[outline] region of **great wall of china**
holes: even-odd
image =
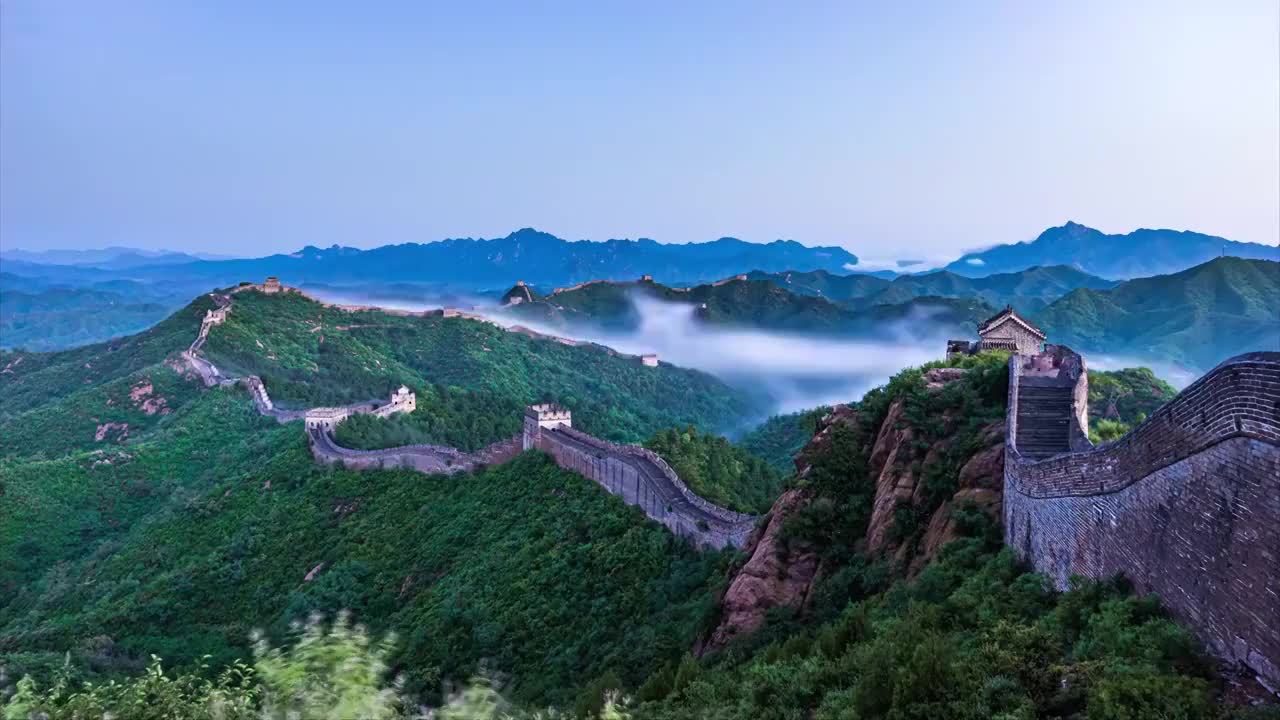
[[[1004,491],[1004,542],[1063,590],[1074,575],[1098,579],[1123,574],[1139,593],[1157,593],[1172,615],[1221,657],[1248,665],[1271,687],[1280,689],[1280,352],[1255,353],[1234,357],[1200,378],[1121,439],[1095,447],[1088,439],[1088,376],[1083,358],[1064,346],[1049,345],[1036,355],[1014,355],[1010,358]]]
[[[1101,578],[1124,574],[1139,593],[1158,593],[1170,613],[1221,657],[1248,665],[1269,687],[1280,687],[1280,353],[1254,353],[1231,358],[1198,380],[1121,439],[1095,447],[1088,439],[1088,375],[1083,358],[1064,346],[1046,344],[1041,352],[1010,356],[1003,499],[1005,543],[1061,590],[1069,587],[1072,576]],[[428,444],[362,452],[336,445],[328,425],[307,423],[310,445],[317,460],[359,468],[407,468],[429,473],[454,473],[507,460],[534,447],[551,455],[560,466],[580,473],[690,541],[708,547],[745,546],[757,519],[720,508],[693,494],[666,463],[645,448],[609,443],[573,429],[569,413],[553,406],[528,407],[521,434],[473,453]],[[208,385],[242,383],[248,387],[259,412],[283,422],[307,417],[308,412],[276,409],[258,377],[228,378],[199,354],[211,327],[223,321],[231,308],[230,295],[213,295],[218,308],[210,311],[184,358]],[[386,406],[371,402],[330,410],[371,413]],[[445,317],[471,315],[445,312]]]
[[[701,547],[744,546],[756,522],[756,517],[723,509],[694,494],[667,463],[646,448],[611,443],[573,429],[570,412],[554,406],[538,405],[526,409],[522,433],[471,453],[444,446],[421,444],[374,450],[358,450],[339,446],[332,435],[337,423],[352,413],[384,414],[414,409],[412,393],[403,387],[392,393],[389,403],[370,401],[339,407],[284,410],[275,407],[260,377],[229,377],[199,354],[212,328],[225,321],[233,306],[231,295],[214,293],[215,309],[207,311],[196,338],[181,357],[207,386],[245,385],[259,413],[283,423],[303,419],[312,455],[325,464],[340,463],[351,469],[410,469],[431,474],[453,474],[507,461],[526,450],[538,449],[552,456],[559,465],[591,479],[628,504],[638,506],[647,516]],[[270,282],[262,285],[243,285],[232,292],[250,289],[273,292],[301,292]],[[442,316],[493,321],[458,311],[444,312]],[[373,308],[326,305],[340,310],[357,311]],[[521,333],[523,328],[506,328]]]

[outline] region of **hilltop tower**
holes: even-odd
[[[280,280],[275,276],[268,276],[265,281],[262,287],[262,291],[267,294],[281,293],[282,287]]]
[[[523,439],[523,450],[537,448],[542,429],[572,428],[571,411],[555,404],[547,403],[532,405],[526,408],[524,420]]]
[[[412,413],[416,408],[416,394],[406,386],[402,385],[390,394],[389,402],[373,410],[373,414],[379,417],[386,417],[397,412]]]

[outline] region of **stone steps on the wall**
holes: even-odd
[[[1069,432],[1072,407],[1072,388],[1030,382],[1019,386],[1016,442],[1018,450],[1024,457],[1039,459],[1069,451]]]

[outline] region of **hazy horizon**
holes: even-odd
[[[839,245],[869,259],[957,257],[963,249],[1029,240],[1046,227],[1072,219],[1112,234],[1142,227],[1189,229],[1242,242],[1280,242],[1280,8],[1272,1],[1035,5],[919,3],[910,6],[781,8],[770,4],[617,7],[567,4],[550,13],[502,3],[463,7],[394,3],[376,8],[229,3],[207,8],[146,1],[107,6],[13,1],[0,9],[0,242],[11,248],[130,247],[257,256],[331,244],[363,247],[457,237],[497,237],[530,225],[568,239],[646,237],[673,244],[731,236],[758,243],[791,238],[808,245]]]

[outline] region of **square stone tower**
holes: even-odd
[[[537,447],[543,429],[567,428],[572,427],[570,411],[558,405],[549,403],[532,405],[527,408],[525,413],[523,435],[523,449],[528,450]]]

